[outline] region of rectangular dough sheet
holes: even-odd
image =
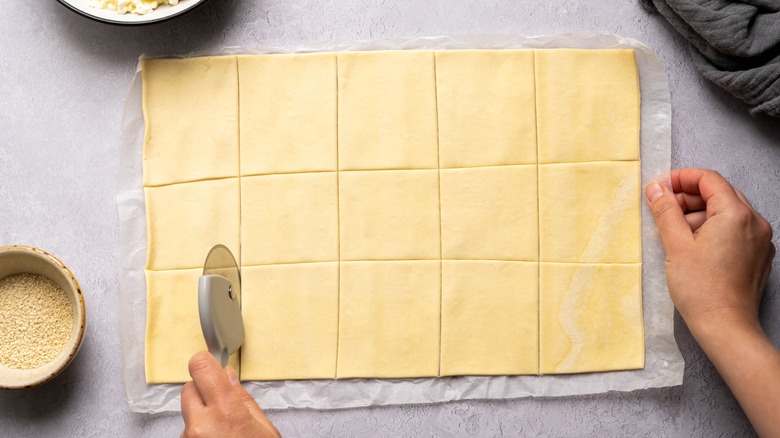
[[[144,61],[143,68],[145,121],[144,172],[148,223],[146,372],[149,383],[187,381],[187,357],[204,346],[193,309],[197,271],[212,244],[226,243],[240,259],[243,276],[242,304],[247,338],[239,354],[242,380],[334,379],[579,373],[643,368],[644,362],[641,277],[639,158],[639,88],[633,50],[528,49],[524,50],[381,51],[283,55],[251,55]]]

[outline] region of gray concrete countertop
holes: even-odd
[[[88,325],[84,346],[72,365],[51,383],[23,392],[0,392],[0,436],[178,436],[184,424],[178,415],[142,415],[128,412],[121,377],[117,259],[118,224],[115,200],[120,122],[124,101],[139,55],[181,54],[230,46],[293,45],[310,41],[475,34],[547,34],[578,31],[613,32],[642,41],[654,49],[669,71],[673,112],[673,167],[714,167],[741,189],[778,232],[780,220],[780,120],[749,116],[745,105],[703,79],[691,63],[685,43],[659,16],[650,15],[634,0],[535,0],[523,1],[501,0],[275,0],[245,1],[213,0],[190,14],[163,24],[132,28],[103,25],[78,16],[52,1],[4,0],[0,9],[0,245],[16,243],[38,246],[57,254],[74,271],[86,294]],[[429,405],[383,407],[334,411],[290,410],[269,413],[284,436],[715,436],[747,436],[753,433],[737,403],[678,317],[676,335],[687,364],[682,387],[566,398],[531,398],[507,401],[471,401]],[[772,339],[780,342],[780,264],[776,259],[762,309],[762,320]]]

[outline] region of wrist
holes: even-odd
[[[740,329],[744,328],[761,329],[758,314],[757,306],[749,305],[749,300],[739,299],[716,299],[709,302],[698,302],[693,305],[679,306],[678,310],[692,333],[717,331],[725,329]]]
[[[694,337],[704,350],[707,351],[714,347],[727,346],[733,342],[744,342],[746,338],[762,338],[766,336],[761,326],[757,316],[735,312],[729,312],[725,314],[715,314],[699,315],[693,318],[684,318],[689,329]]]

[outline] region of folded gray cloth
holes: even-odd
[[[763,113],[780,118],[780,0],[641,0],[649,8],[654,8],[669,21],[672,26],[691,43],[690,51],[695,64],[705,77],[753,107],[751,114]]]

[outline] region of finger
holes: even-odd
[[[685,245],[693,239],[691,228],[685,218],[684,214],[671,190],[660,183],[653,181],[645,188],[646,198],[658,226],[662,241],[667,253],[675,252],[681,245]]]
[[[734,190],[740,200],[749,207],[753,211],[757,213],[750,202],[749,201],[740,190],[735,187]]]
[[[198,415],[197,412],[205,406],[193,382],[189,381],[183,386],[181,394],[181,404],[182,414],[185,424],[188,424],[191,419]]]
[[[754,215],[761,216],[758,212],[752,205],[749,201],[740,190],[735,187],[734,190],[740,200],[751,210]]]
[[[760,285],[759,290],[763,292],[766,287],[769,275],[770,275],[772,266],[772,262],[776,254],[776,246],[770,242],[770,247],[766,257],[765,264],[767,267],[764,272]]]
[[[704,223],[706,220],[706,211],[698,211],[694,212],[688,213],[684,216],[689,225],[691,229],[691,231],[695,233]]]
[[[279,436],[278,432],[249,392],[241,385],[237,375],[231,366],[227,366],[226,371],[229,379],[240,399],[253,417],[266,428],[268,432],[272,434],[272,436]]]
[[[716,214],[724,209],[732,206],[737,202],[742,202],[737,195],[733,187],[718,173],[712,170],[698,169],[679,169],[671,172],[670,177],[674,191],[700,195],[707,206],[708,215]]]
[[[748,205],[752,207],[752,206],[750,203],[741,191],[735,187],[734,186],[734,190],[737,195],[741,201]]]
[[[669,177],[672,184],[672,188],[675,193],[703,194],[702,192],[710,191],[714,189],[727,190],[733,187],[717,172],[709,169],[691,168],[671,170]],[[705,184],[702,188],[702,180]]]
[[[210,353],[206,352],[198,352],[190,360],[188,365],[190,374],[201,398],[206,406],[217,403],[218,401],[228,397],[231,391],[231,386],[226,374],[220,365]]]
[[[702,210],[706,210],[706,204],[700,195],[694,194],[690,194],[681,192],[679,193],[675,193],[678,203],[684,212],[689,212]]]

